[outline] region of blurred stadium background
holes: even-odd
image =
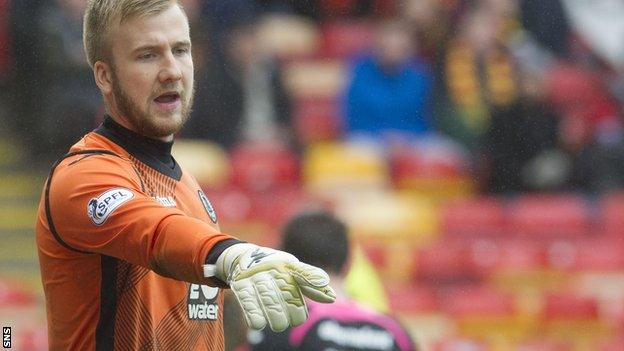
[[[216,208],[223,231],[257,243],[274,246],[284,219],[303,209],[328,208],[350,224],[353,239],[380,276],[387,297],[373,297],[376,306],[387,306],[409,329],[422,350],[624,351],[624,129],[622,125],[624,94],[624,3],[606,0],[414,0],[220,1],[184,0],[193,30],[197,93],[193,118],[176,143],[173,153],[201,183]],[[102,106],[81,49],[82,0],[0,0],[0,325],[13,327],[15,349],[46,350],[45,312],[33,231],[37,202],[50,162],[103,118]],[[413,126],[387,111],[417,115],[422,124]],[[362,70],[370,58],[397,70]],[[354,286],[365,286],[366,272],[353,276]],[[358,118],[371,112],[371,120],[363,127]],[[412,111],[410,101],[424,101]]]

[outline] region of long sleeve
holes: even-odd
[[[142,184],[128,161],[112,155],[98,155],[79,160],[71,158],[64,161],[52,177],[49,193],[49,214],[56,230],[56,237],[66,246],[78,251],[103,254],[151,269],[164,276],[190,282],[217,285],[221,282],[204,279],[202,266],[211,249],[218,243],[231,238],[202,220],[187,215],[176,207],[167,207],[154,199],[142,190]]]

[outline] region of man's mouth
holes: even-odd
[[[180,101],[180,94],[176,92],[168,92],[160,95],[153,100],[162,108],[167,109],[173,109],[177,107]]]

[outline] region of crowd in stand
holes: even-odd
[[[244,141],[277,141],[299,151],[304,145],[293,124],[293,99],[284,83],[283,60],[266,53],[258,40],[257,29],[263,15],[281,13],[307,18],[320,26],[326,23],[363,22],[374,32],[367,46],[347,56],[349,79],[339,97],[340,139],[369,138],[385,143],[409,145],[411,151],[419,153],[419,143],[450,145],[467,160],[481,190],[493,193],[510,193],[540,190],[579,190],[597,194],[624,187],[624,146],[621,101],[623,97],[618,65],[604,56],[573,25],[565,0],[427,0],[309,1],[255,0],[217,1],[183,0],[192,26],[197,89],[194,112],[182,136],[211,140],[228,150]],[[2,123],[12,129],[35,157],[46,161],[56,157],[85,132],[97,124],[105,112],[82,48],[82,0],[0,0],[0,78]]]

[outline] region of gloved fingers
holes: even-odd
[[[230,287],[237,299],[243,311],[247,324],[251,329],[260,330],[266,326],[267,322],[254,286],[250,279],[243,279],[231,283]]]
[[[257,274],[252,278],[260,306],[268,322],[271,329],[275,332],[279,332],[285,330],[290,324],[290,320],[282,292],[276,283],[273,276],[268,272],[263,272]]]
[[[287,268],[299,286],[300,289],[303,294],[313,300],[323,303],[331,303],[335,301],[336,296],[333,290],[329,285],[329,277],[325,271],[317,267],[301,262],[293,262],[287,264]]]
[[[302,324],[308,319],[308,314],[307,307],[303,298],[301,298],[297,304],[290,303],[286,305],[291,322],[290,323],[292,327],[297,326]]]
[[[282,271],[280,272],[274,272],[274,283],[281,295],[287,314],[288,314],[291,326],[297,326],[305,322],[308,317],[308,313],[305,301],[296,281],[290,273],[286,271]]]

